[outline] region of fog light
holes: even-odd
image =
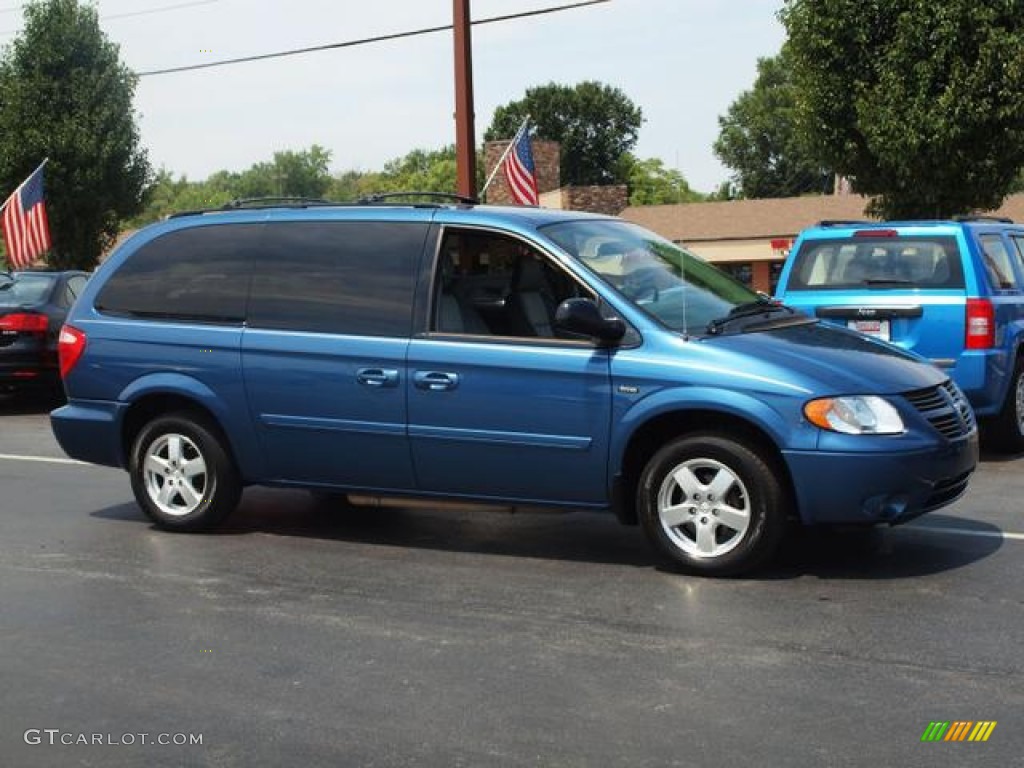
[[[892,521],[902,517],[906,511],[909,501],[908,497],[903,494],[892,495],[886,494],[872,497],[863,502],[861,510],[863,515],[871,520]]]

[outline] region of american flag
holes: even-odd
[[[503,163],[503,170],[514,200],[518,205],[539,205],[539,199],[535,168],[529,135],[529,131],[524,129],[519,134],[511,151],[509,151]]]
[[[44,201],[43,178],[43,168],[41,164],[15,191],[4,204],[2,223],[3,234],[10,264],[13,269],[22,269],[30,265],[37,256],[52,247]]]

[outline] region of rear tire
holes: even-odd
[[[1017,453],[1024,452],[1024,358],[1018,358],[1007,395],[1002,408],[991,424],[992,434],[999,449],[1011,453]]]
[[[725,576],[750,571],[763,563],[776,551],[786,524],[783,488],[772,468],[747,445],[725,434],[710,433],[685,436],[668,443],[651,458],[641,476],[637,492],[637,506],[641,526],[655,547],[681,569],[697,575]]]
[[[215,428],[199,415],[191,412],[178,412],[154,419],[140,431],[134,445],[129,466],[132,488],[139,505],[156,525],[167,530],[186,532],[208,530],[219,524],[237,505],[241,492],[241,482],[233,460]]]

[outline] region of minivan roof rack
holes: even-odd
[[[822,227],[836,227],[873,225],[881,223],[877,221],[859,220],[845,220],[837,219],[835,220],[823,220],[818,222],[817,226]]]
[[[337,203],[321,198],[308,198],[300,196],[261,196],[263,197],[237,198],[223,205],[221,210],[230,210],[246,208],[273,207],[302,207],[322,205],[336,205]]]
[[[247,209],[253,209],[273,207],[286,207],[301,208],[317,206],[334,206],[342,204],[320,198],[309,198],[293,196],[265,196],[263,197],[239,198],[232,200],[217,208],[197,209],[186,210],[169,214],[166,218],[170,219],[219,212]]]
[[[457,194],[426,191],[403,191],[399,192],[377,193],[361,197],[357,202],[363,205],[372,205],[396,199],[409,198],[423,198],[450,201],[468,205],[478,205],[480,201],[475,198]]]
[[[970,215],[958,215],[953,217],[953,221],[964,222],[986,222],[1010,224],[1014,223],[1013,218],[988,215],[980,215],[972,214]]]

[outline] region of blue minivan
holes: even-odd
[[[957,220],[889,222],[823,222],[800,233],[780,277],[776,295],[779,300],[816,317],[875,336],[920,355],[944,370],[964,392],[995,446],[1011,452],[1024,452],[1024,226],[1003,218],[969,217]]]
[[[964,493],[978,457],[977,428],[961,391],[945,373],[896,348],[772,303],[674,244],[623,220],[568,211],[482,206],[457,200],[439,203],[242,203],[220,210],[181,214],[142,230],[117,249],[88,284],[61,332],[59,356],[69,403],[52,413],[52,429],[72,458],[127,469],[138,504],[159,527],[177,531],[207,530],[225,518],[248,484],[306,488],[315,492],[442,498],[613,511],[624,523],[638,523],[668,561],[692,573],[722,575],[751,570],[772,555],[790,519],[807,524],[896,524],[951,503]]]

